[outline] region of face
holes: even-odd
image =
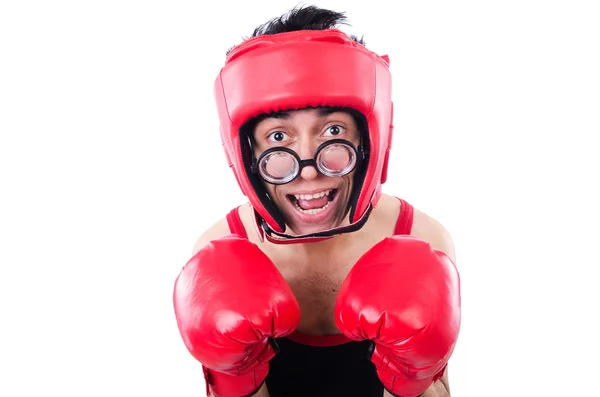
[[[330,229],[347,223],[346,216],[353,185],[353,179],[356,169],[346,175],[333,177],[322,175],[313,165],[304,166],[297,178],[290,183],[278,185],[263,182],[267,192],[284,216],[290,232],[294,234],[308,234]],[[302,160],[313,159],[319,145],[333,139],[344,139],[359,147],[360,135],[356,122],[351,114],[339,111],[331,113],[320,109],[303,109],[286,112],[276,117],[271,117],[261,120],[255,128],[254,141],[254,153],[257,159],[265,150],[276,147],[284,147],[293,150]]]

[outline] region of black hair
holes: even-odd
[[[256,27],[250,37],[245,37],[244,40],[253,37],[264,35],[269,35],[289,32],[303,30],[324,30],[334,28],[338,28],[342,25],[349,25],[345,12],[339,12],[314,6],[296,6],[286,13],[278,17],[272,19]],[[366,45],[363,37],[359,38],[355,35],[349,35],[353,40],[363,45]],[[227,54],[234,48],[227,49]]]

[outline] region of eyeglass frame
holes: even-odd
[[[273,185],[282,185],[290,183],[299,177],[304,167],[308,166],[312,166],[322,175],[330,177],[340,177],[346,175],[355,170],[361,161],[365,160],[366,155],[363,149],[361,135],[361,142],[357,147],[350,141],[343,139],[331,139],[319,145],[312,159],[301,159],[297,152],[287,147],[275,147],[265,150],[257,159],[254,153],[252,143],[250,137],[248,137],[248,142],[251,150],[252,160],[250,167],[252,173],[257,174],[266,182]],[[298,165],[298,169],[294,177],[284,182],[278,182],[267,181],[262,175],[259,170],[259,165],[262,159],[273,152],[285,152],[291,155],[295,158]],[[354,151],[356,159],[352,167],[345,173],[341,175],[329,175],[321,170],[317,162],[319,155],[324,149],[333,144],[342,144],[347,146]]]

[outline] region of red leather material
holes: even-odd
[[[203,364],[210,389],[219,397],[235,397],[249,395],[258,388],[267,376],[270,361],[276,353],[272,343],[273,339],[288,335],[296,329],[300,321],[300,310],[291,288],[269,258],[254,244],[238,236],[230,235],[211,242],[195,254],[183,268],[175,283],[173,299],[177,324],[185,345],[193,357]]]
[[[460,284],[458,272],[451,260],[443,252],[432,249],[428,243],[410,236],[395,236],[384,239],[370,250],[357,262],[342,285],[336,304],[336,323],[341,332],[353,340],[370,340],[375,343],[371,359],[384,386],[393,394],[404,397],[412,397],[420,395],[440,376],[452,354],[458,337],[461,319]]]

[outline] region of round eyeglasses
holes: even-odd
[[[349,173],[355,168],[358,157],[358,153],[356,148],[351,142],[341,139],[334,139],[321,144],[317,149],[313,159],[301,160],[296,152],[286,147],[278,147],[269,149],[262,153],[256,162],[252,162],[252,172],[258,172],[266,182],[277,185],[289,183],[298,177],[305,166],[313,166],[323,175],[330,177],[340,177]]]

